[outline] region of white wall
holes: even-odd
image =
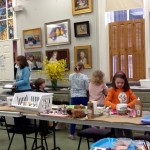
[[[85,72],[86,74],[90,75],[92,71],[98,68],[98,62],[100,61],[98,58],[98,45],[97,43],[99,42],[98,35],[97,25],[98,21],[97,14],[97,1],[99,0],[94,0],[93,12],[85,14],[72,16],[72,7],[71,0],[16,0],[16,5],[23,5],[24,9],[22,12],[16,12],[17,28],[17,35],[19,39],[20,37],[23,44],[22,36],[22,30],[34,28],[41,27],[42,30],[43,46],[44,47],[36,49],[32,49],[29,51],[41,51],[43,52],[43,56],[45,56],[45,51],[48,50],[54,49],[69,48],[70,52],[70,59],[71,71],[73,70],[74,62],[74,46],[87,45],[91,45],[92,47],[92,69],[86,69]],[[45,44],[45,36],[44,23],[56,21],[60,20],[64,20],[62,19],[70,19],[71,23],[71,44],[67,45],[54,46],[50,47],[46,47]],[[75,22],[79,22],[82,21],[89,21],[90,23],[90,30],[91,34],[90,37],[80,38],[75,38],[74,35],[74,28],[73,23]],[[37,73],[33,72],[32,74],[32,78],[36,78],[38,76]],[[25,51],[22,43],[21,48],[22,46],[22,55]]]
[[[70,52],[70,59],[71,71],[73,71],[74,61],[74,46],[81,45],[92,45],[92,69],[85,70],[85,73],[89,75],[96,69],[101,69],[105,73],[106,77],[106,81],[109,81],[109,46],[108,31],[108,27],[105,22],[105,10],[106,0],[93,0],[93,12],[85,14],[77,15],[73,16],[72,11],[71,0],[16,0],[16,5],[23,5],[24,9],[22,12],[16,12],[17,22],[17,36],[23,42],[22,37],[22,30],[27,29],[41,27],[42,29],[43,47],[38,49],[31,49],[31,51],[42,51],[45,57],[45,51],[48,50],[58,49],[65,48],[69,48]],[[45,36],[44,23],[48,22],[59,21],[57,20],[70,19],[71,23],[71,44],[67,45],[63,45],[50,47],[45,47]],[[148,68],[150,68],[150,46],[149,42],[150,38],[150,20],[149,18],[150,4],[149,0],[144,0],[145,4],[144,3],[145,21],[145,39],[146,61],[146,73],[147,79],[150,75],[148,73]],[[90,21],[90,30],[91,34],[90,37],[82,38],[74,38],[74,32],[73,23],[81,21]],[[39,75],[35,72],[32,73],[32,78],[35,78]],[[22,43],[22,55],[24,52],[23,44]]]

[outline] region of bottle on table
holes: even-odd
[[[89,101],[87,105],[87,113],[88,119],[90,119],[94,118],[94,109],[93,102],[91,101]]]
[[[135,104],[136,116],[138,117],[142,117],[142,104],[140,98],[138,96],[137,102]]]

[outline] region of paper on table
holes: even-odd
[[[7,84],[3,87],[6,88],[13,88],[13,85],[11,84]]]
[[[94,150],[106,150],[106,148],[95,147]]]

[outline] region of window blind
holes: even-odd
[[[142,8],[143,6],[143,0],[106,0],[106,12],[114,11],[119,10],[126,10],[136,8]]]

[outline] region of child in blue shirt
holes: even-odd
[[[88,101],[87,93],[89,81],[87,75],[83,74],[82,72],[84,68],[84,67],[83,63],[79,62],[75,67],[74,69],[75,73],[70,74],[69,79],[71,86],[71,105],[79,105],[81,104],[86,106]],[[74,133],[75,135],[75,124],[71,124],[70,127],[70,133],[69,138],[73,140],[75,138]]]

